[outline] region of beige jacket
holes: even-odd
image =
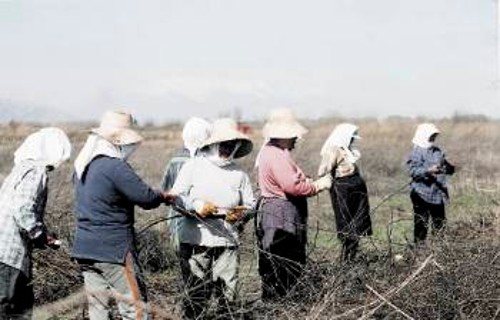
[[[349,176],[354,174],[357,170],[356,165],[347,160],[350,151],[346,151],[343,147],[336,147],[328,152],[323,154],[321,162],[318,171],[318,176],[323,176],[333,171],[334,170],[333,178],[339,178]]]

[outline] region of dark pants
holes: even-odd
[[[259,207],[259,212],[255,221],[255,225],[259,251],[259,272],[262,282],[262,300],[268,300],[285,296],[296,284],[303,271],[306,260],[307,230],[307,218],[308,214],[306,197],[290,197],[286,199],[274,198],[262,198]]]
[[[213,292],[218,303],[217,318],[222,319],[226,318],[230,319],[234,318],[231,308],[237,297],[239,256],[237,247],[209,247],[201,246],[185,243],[181,243],[179,252],[181,269],[185,293],[183,298],[184,318],[189,319],[203,319]]]
[[[349,261],[353,261],[358,251],[359,243],[359,238],[357,237],[353,237],[351,238],[347,237],[343,237],[342,239],[341,237],[342,247],[342,253],[341,257],[342,261],[348,262]]]
[[[367,187],[365,182],[359,174],[360,173],[356,173],[350,176],[336,178],[330,191],[330,195],[335,216],[337,235],[342,244],[342,253],[341,257],[343,261],[349,261],[354,259],[358,250],[360,237],[372,235],[372,227]]]
[[[305,244],[300,242],[299,238],[295,235],[282,230],[276,230],[273,239],[267,251],[261,248],[259,256],[259,272],[262,278],[262,300],[269,300],[278,297],[282,297],[286,295],[292,287],[296,284],[298,279],[302,273],[306,260],[306,252]]]
[[[414,241],[416,244],[424,241],[427,237],[429,221],[429,216],[432,220],[433,228],[433,233],[436,233],[443,229],[446,221],[445,214],[445,208],[444,203],[438,204],[432,204],[425,201],[415,192],[412,192],[410,196],[413,204],[414,214]]]
[[[33,287],[29,278],[19,270],[0,262],[0,319],[4,320],[13,319],[31,319],[34,299]]]

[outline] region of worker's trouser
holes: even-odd
[[[34,299],[33,287],[29,278],[19,270],[3,263],[0,263],[0,319],[4,320],[15,319],[31,319]]]
[[[126,258],[125,265],[119,264],[107,263],[89,260],[78,260],[79,264],[82,270],[89,307],[89,316],[90,320],[107,320],[110,316],[110,311],[109,302],[112,297],[116,300],[122,319],[133,320],[141,320],[150,319],[149,313],[147,307],[146,288],[143,280],[143,276],[136,259],[133,255],[129,253]]]
[[[411,199],[413,204],[414,214],[414,242],[417,244],[422,242],[426,240],[427,236],[429,223],[429,219],[432,219],[433,229],[432,228],[433,233],[437,233],[443,229],[445,225],[446,221],[445,214],[445,208],[444,204],[432,204],[425,201],[415,192],[411,192]]]
[[[220,318],[227,317],[232,319],[230,305],[236,298],[238,279],[238,268],[239,262],[238,249],[235,247],[206,247],[184,243],[180,243],[180,261],[183,280],[186,291],[184,295],[184,317],[187,319],[203,319],[204,314],[213,291],[218,300],[219,306],[218,314]]]

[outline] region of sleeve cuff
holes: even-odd
[[[39,237],[43,232],[43,224],[39,222],[37,222],[33,228],[29,231],[28,230],[28,234],[30,238],[30,239],[34,239]]]

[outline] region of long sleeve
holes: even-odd
[[[318,176],[324,176],[330,173],[336,168],[340,154],[339,149],[337,148],[323,155],[318,169]]]
[[[443,153],[437,145],[427,149],[425,149],[415,146],[410,155],[407,162],[408,172],[412,179],[411,188],[412,192],[416,192],[426,202],[434,204],[440,204],[447,201],[449,196],[447,186],[446,176],[445,172],[440,171],[435,173],[429,173],[428,171],[432,166],[436,166],[443,171]]]
[[[274,178],[276,182],[281,188],[285,193],[294,196],[307,196],[314,193],[315,189],[311,182],[309,182],[304,174],[293,161],[289,156],[285,156],[279,161],[272,161],[270,164],[272,173]]]
[[[42,219],[45,208],[47,193],[46,191],[47,179],[46,173],[40,169],[32,169],[26,172],[20,181],[15,187],[16,191],[13,201],[19,203],[18,210],[14,210],[14,219],[18,227],[33,239],[37,237],[42,233],[44,228]]]
[[[116,166],[113,171],[113,180],[115,185],[119,192],[123,194],[128,200],[144,209],[152,209],[157,207],[163,202],[159,192],[154,190],[145,183],[126,162],[121,162],[121,164]]]
[[[177,205],[190,212],[195,211],[199,212],[202,207],[208,203],[213,204],[218,209],[218,214],[222,215],[232,208],[242,205],[252,207],[254,202],[254,196],[248,176],[234,163],[221,167],[206,158],[199,157],[188,160],[181,169],[173,187],[170,192],[177,196]],[[187,216],[180,220],[179,238],[181,243],[188,243],[211,247],[220,246],[232,246],[238,243],[238,233],[236,227],[223,219],[207,219],[202,222],[195,218]]]
[[[193,185],[193,173],[194,167],[192,161],[187,161],[183,166],[179,172],[172,187],[170,192],[178,197],[176,204],[182,207],[187,210],[193,210],[194,206],[193,199],[190,199],[189,192]]]
[[[410,177],[414,179],[422,179],[427,177],[427,172],[428,168],[424,166],[425,162],[421,154],[414,149],[411,153],[407,161],[407,165]]]
[[[250,180],[247,174],[243,172],[243,179],[241,187],[241,204],[249,208],[254,206],[255,200],[255,199]]]

